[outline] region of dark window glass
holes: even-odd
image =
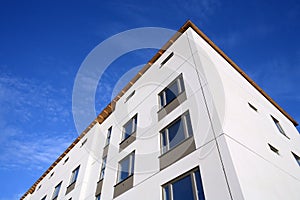
[[[171,200],[170,197],[169,189],[169,185],[163,188],[163,192],[164,200]]]
[[[196,187],[197,189],[196,194],[198,195],[198,199],[201,200],[205,200],[204,194],[203,187],[201,179],[200,171],[198,170],[196,171],[195,171]]]
[[[137,115],[135,115],[131,120],[124,125],[124,131],[123,140],[127,139],[130,135],[136,131],[137,119]]]
[[[177,145],[178,144],[185,139],[184,130],[183,124],[181,119],[179,119],[172,125],[168,128],[169,135],[169,139],[170,143],[169,146],[170,149]]]
[[[190,175],[188,176],[187,176],[178,181],[173,184],[173,200],[194,200],[193,191],[193,189]]]
[[[119,173],[118,182],[120,182],[124,180],[128,177],[133,174],[134,170],[134,152],[133,152],[125,158],[119,162]]]
[[[166,104],[170,103],[173,100],[177,97],[179,93],[179,90],[178,85],[176,80],[174,83],[167,88],[165,92],[166,92]]]

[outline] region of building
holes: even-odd
[[[300,196],[300,137],[296,128],[297,122],[277,104],[208,38],[189,20],[179,30],[166,44],[99,115],[90,125],[48,169],[21,198],[27,200],[82,199],[107,199],[126,200],[130,199],[161,200],[206,200],[279,199],[299,200]]]

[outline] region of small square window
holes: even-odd
[[[160,65],[160,67],[161,67],[168,62],[170,58],[174,55],[174,52],[171,52],[162,62]]]
[[[47,195],[46,195],[40,200],[46,200]]]
[[[135,132],[136,132],[137,124],[137,114],[127,122],[123,127],[123,135],[122,140],[124,140],[128,138],[129,136]]]
[[[250,103],[248,102],[249,107],[253,109],[253,110],[257,112],[257,108]]]
[[[268,144],[269,148],[275,153],[279,155],[279,150],[270,144]]]
[[[82,142],[80,147],[81,147],[87,142],[87,138]]]
[[[134,151],[131,153],[119,162],[118,179],[118,183],[121,182],[126,179],[130,176],[133,175],[134,171],[134,163],[135,153]]]
[[[299,166],[300,166],[300,157],[294,153],[292,152],[293,155],[295,159]]]

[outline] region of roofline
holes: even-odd
[[[138,73],[118,94],[101,112],[97,117],[73,142],[56,160],[42,175],[19,200],[23,200],[29,193],[32,194],[35,190],[36,187],[40,182],[57,164],[81,139],[96,123],[102,124],[105,120],[114,110],[116,102],[123,96],[125,92],[129,90],[134,83],[150,68],[155,61],[159,59],[162,54],[178,39],[181,34],[185,32],[189,28],[191,28],[203,39],[218,53],[236,70],[255,88],[271,103],[286,117],[295,125],[293,126],[298,126],[297,120],[295,120],[283,109],[262,89],[234,62],[214,43],[191,21],[189,19],[171,38],[151,59]]]

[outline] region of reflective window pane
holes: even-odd
[[[179,90],[178,85],[176,80],[172,85],[171,85],[165,90],[166,98],[166,104],[170,103],[173,100],[177,97],[179,93]]]
[[[204,194],[203,187],[201,179],[200,171],[198,169],[195,173],[196,185],[197,189],[196,194],[198,195],[198,199],[201,200],[205,200]]]
[[[178,144],[185,139],[184,130],[183,124],[181,119],[178,119],[175,123],[168,128],[169,136],[169,147],[170,149],[177,145]]]
[[[170,199],[169,190],[169,185],[168,185],[164,187],[163,190],[163,199],[166,200],[172,200]]]
[[[189,175],[185,177],[172,184],[173,192],[173,200],[194,200],[193,192],[192,181],[191,176]]]

